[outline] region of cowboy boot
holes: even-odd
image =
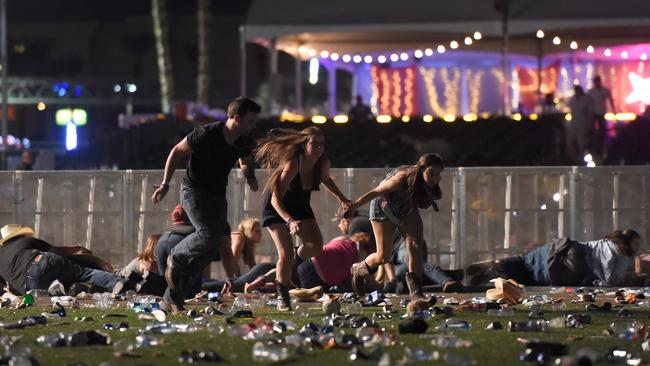
[[[278,282],[277,283],[277,311],[291,311],[291,306],[289,290],[290,285],[284,285]]]
[[[423,310],[427,309],[430,305],[429,301],[425,297],[422,290],[421,283],[421,278],[419,278],[412,272],[408,272],[405,277],[411,301],[407,305],[407,312],[414,312]]]
[[[364,260],[360,262],[353,264],[351,267],[352,281],[351,281],[353,289],[358,296],[361,297],[365,296],[366,291],[365,286],[367,279],[370,275],[368,267]]]

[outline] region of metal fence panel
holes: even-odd
[[[616,228],[635,228],[645,238],[650,237],[650,207],[648,187],[650,167],[609,167],[587,168],[565,167],[521,167],[513,168],[491,167],[487,168],[449,168],[444,171],[441,184],[443,197],[439,204],[440,211],[425,210],[421,212],[430,260],[444,268],[461,268],[470,262],[522,253],[557,236],[572,236],[579,240],[588,240],[600,237]],[[183,171],[176,172],[167,196],[161,204],[153,205],[150,199],[154,185],[162,181],[162,171],[82,171],[0,172],[0,219],[3,225],[11,222],[33,227],[41,238],[56,245],[83,245],[116,265],[125,265],[141,249],[150,234],[161,233],[171,224],[170,213],[179,200],[179,192]],[[268,171],[257,171],[260,188],[258,192],[250,191],[241,172],[233,169],[227,191],[229,224],[235,229],[242,218],[261,216],[263,188],[269,175]],[[332,169],[332,176],[342,192],[351,199],[358,197],[374,187],[386,176],[390,169]],[[320,191],[312,192],[312,205],[325,242],[339,235],[338,223],[332,219],[339,206],[338,202],[322,185]],[[273,261],[277,258],[273,244],[267,232],[263,230],[263,238],[257,249],[259,260]],[[212,265],[213,275],[222,275],[219,265]],[[368,205],[359,210],[367,216]]]

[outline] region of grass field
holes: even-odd
[[[139,331],[152,321],[139,320],[137,314],[125,307],[125,302],[115,309],[88,308],[83,306],[79,309],[67,309],[67,317],[49,319],[48,325],[38,325],[22,329],[0,330],[0,336],[22,336],[15,346],[28,347],[33,351],[34,358],[43,365],[55,365],[76,364],[97,365],[103,362],[116,365],[155,365],[178,364],[178,357],[182,350],[215,351],[224,358],[226,363],[233,365],[253,364],[252,353],[253,341],[208,331],[204,325],[197,333],[158,335],[164,342],[163,346],[135,349],[133,357],[115,357],[113,346],[89,346],[58,348],[49,348],[38,345],[35,340],[39,335],[86,330],[100,330],[110,335],[113,343],[122,339],[134,340]],[[524,338],[567,343],[571,352],[584,347],[590,347],[599,352],[604,352],[615,346],[640,353],[645,363],[650,361],[650,353],[644,354],[641,349],[641,342],[628,342],[615,336],[603,336],[603,332],[612,321],[619,320],[616,307],[611,313],[592,312],[592,323],[581,329],[563,328],[553,328],[544,333],[522,332],[512,333],[505,330],[493,331],[484,329],[491,321],[499,320],[506,327],[508,320],[525,320],[529,316],[525,306],[519,305],[515,316],[498,318],[488,316],[485,312],[463,311],[456,305],[454,318],[470,321],[472,328],[468,331],[457,331],[455,334],[474,343],[471,347],[451,351],[473,356],[478,365],[509,365],[520,364],[519,355],[525,348],[516,338]],[[430,340],[414,334],[398,335],[399,315],[404,314],[404,309],[396,306],[398,313],[393,315],[393,320],[379,320],[380,325],[396,335],[396,345],[383,348],[391,356],[391,365],[403,358],[405,347],[424,349],[428,351],[438,350],[442,354],[450,350],[438,349],[430,344]],[[302,365],[330,365],[353,364],[347,359],[348,351],[341,349],[316,349],[293,358],[281,364]],[[323,316],[319,303],[303,303],[310,308],[308,317],[275,312],[271,307],[252,309],[255,315],[267,319],[284,319],[294,321],[300,327],[311,321],[321,325]],[[40,299],[37,306],[20,309],[0,309],[0,321],[5,322],[52,311],[48,299]],[[625,305],[634,314],[629,320],[646,323],[650,314],[650,308],[631,305]],[[576,295],[564,295],[568,302],[566,313],[585,313],[585,303],[569,303]],[[426,334],[443,333],[435,327],[444,324],[444,319],[434,317],[427,320],[429,327]],[[109,322],[115,325],[126,320],[130,326],[127,331],[103,330],[103,324]],[[550,305],[544,305],[542,309],[547,320],[560,316],[562,312],[553,312]],[[186,316],[169,316],[168,320],[178,323],[193,323],[192,319]],[[101,318],[106,313],[125,314],[126,318]],[[369,316],[380,309],[375,307],[364,307],[364,315]],[[613,300],[611,296],[600,295],[597,299],[597,304]],[[76,322],[75,317],[94,317],[94,322]],[[225,316],[214,316],[211,320],[225,325]],[[453,295],[460,299],[484,294]],[[354,361],[358,364],[377,364],[377,361]],[[189,306],[198,309],[205,308],[206,303]],[[251,319],[237,319],[240,324],[252,321]],[[354,334],[356,330],[347,328],[344,332]],[[445,364],[441,360],[425,364]],[[581,339],[568,338],[582,335]],[[393,303],[400,303],[395,298]]]

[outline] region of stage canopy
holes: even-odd
[[[299,55],[298,48],[302,45],[319,51],[365,53],[430,47],[438,43],[447,43],[455,38],[462,44],[460,36],[481,32],[483,39],[475,44],[474,50],[499,50],[501,46],[503,17],[494,4],[504,4],[508,1],[470,0],[441,1],[437,0],[354,0],[305,1],[301,0],[257,0],[252,3],[245,25],[245,39],[250,42],[268,43],[272,39],[276,39],[276,47],[292,54]],[[638,0],[519,0],[510,2],[508,14],[508,32],[511,37],[509,48],[512,53],[536,53],[536,45],[531,40],[538,29],[585,44],[601,46],[647,42],[647,36],[650,32],[650,1]]]

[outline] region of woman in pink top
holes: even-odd
[[[312,288],[318,286],[330,287],[340,285],[350,287],[350,280],[352,276],[350,270],[351,265],[371,252],[374,251],[371,247],[371,236],[367,233],[361,232],[357,232],[350,238],[343,236],[338,237],[332,240],[323,247],[321,252],[300,264],[297,269],[300,280],[300,287],[305,288]],[[379,285],[368,282],[368,286],[372,289],[377,289]]]

